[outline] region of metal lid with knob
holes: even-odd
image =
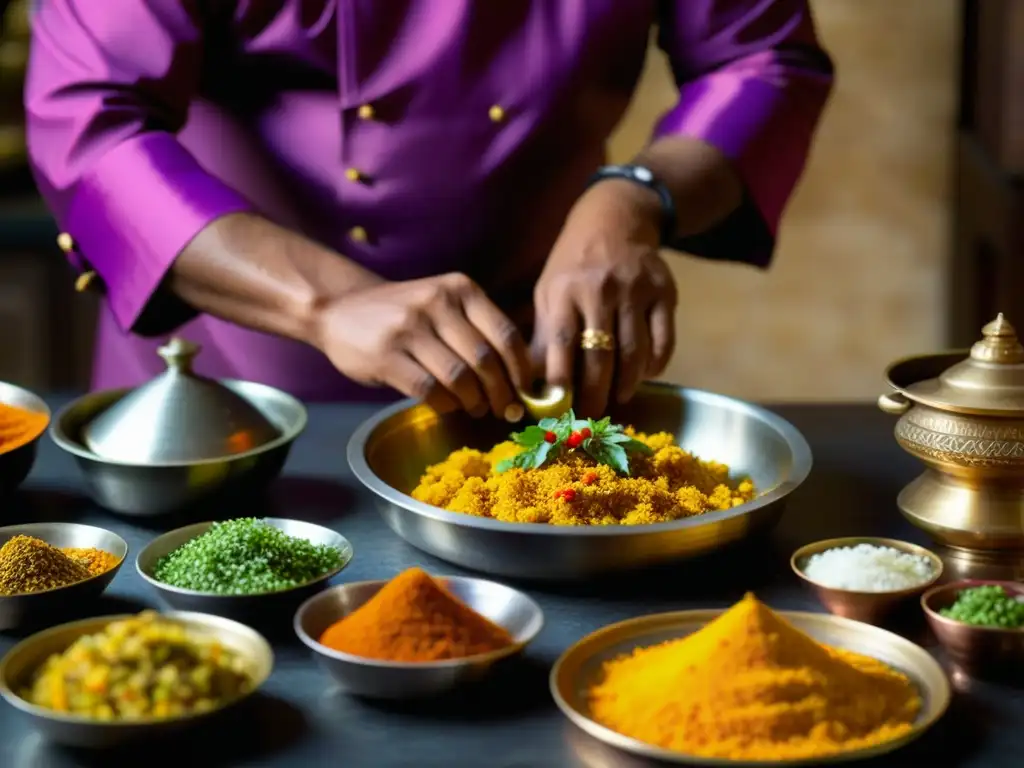
[[[908,399],[939,409],[957,412],[997,415],[1024,414],[1024,349],[1013,326],[1000,314],[982,329],[982,339],[974,344],[968,357],[947,369],[937,377],[911,384],[901,390]]]
[[[241,454],[262,446],[280,437],[281,432],[262,412],[240,395],[216,381],[196,374],[192,369],[193,360],[201,350],[199,346],[179,338],[173,338],[157,351],[167,364],[167,371],[127,394],[87,424],[81,432],[82,443],[100,459],[135,465],[150,465],[197,462]]]

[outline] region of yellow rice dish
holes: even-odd
[[[621,435],[647,447],[648,453],[635,452],[629,458],[628,475],[594,459],[591,453],[601,456],[600,450],[562,449],[539,467],[498,469],[498,465],[523,451],[523,444],[506,440],[487,452],[466,448],[458,449],[440,463],[428,467],[412,494],[416,500],[451,511],[510,522],[562,525],[634,525],[670,521],[731,508],[755,498],[754,483],[744,479],[734,487],[729,484],[729,469],[725,464],[701,460],[676,445],[669,433],[642,434],[628,428],[617,428]]]

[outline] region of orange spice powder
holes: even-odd
[[[421,569],[413,567],[403,572],[389,582],[369,601],[328,628],[320,637],[321,644],[333,650],[360,657],[399,662],[426,662],[461,658],[495,651],[513,644],[514,640],[507,631],[476,612],[453,595],[440,583]]]
[[[0,403],[0,454],[10,452],[30,442],[39,436],[46,428],[49,422],[49,418],[46,414],[31,411],[12,405]]]

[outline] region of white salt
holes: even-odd
[[[928,582],[934,575],[932,564],[928,559],[889,547],[862,543],[851,547],[834,548],[811,556],[803,567],[803,573],[811,580],[825,587],[865,592],[887,592],[912,588]]]

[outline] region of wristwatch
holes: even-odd
[[[676,240],[678,222],[676,209],[674,200],[670,191],[655,175],[650,169],[639,165],[606,165],[601,167],[592,175],[587,184],[587,189],[602,180],[611,179],[622,179],[645,187],[655,192],[659,197],[661,204],[661,245],[666,245]]]

